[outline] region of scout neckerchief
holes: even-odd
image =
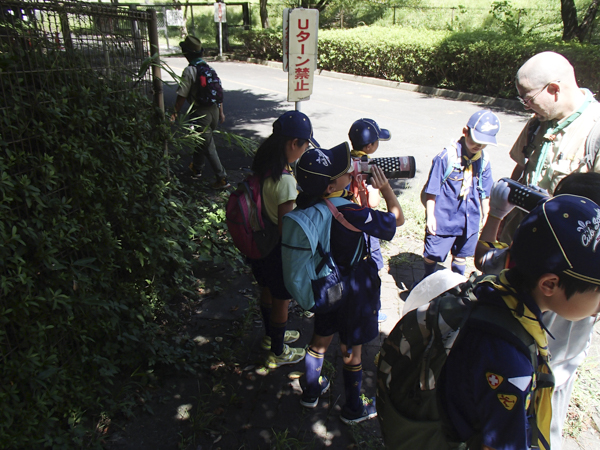
[[[540,151],[540,155],[536,165],[535,170],[531,176],[529,184],[537,185],[541,178],[541,173],[545,163],[548,154],[558,134],[567,127],[579,117],[587,107],[591,103],[595,100],[592,94],[589,90],[584,88],[585,98],[583,104],[579,107],[580,108],[557,125],[555,125],[554,121],[550,121],[550,124],[544,136],[544,142]]]
[[[466,154],[462,154],[461,161],[462,159],[462,165],[464,165],[463,174],[463,180],[459,197],[466,199],[470,191],[472,185],[473,175],[473,168],[472,166],[474,162],[480,159],[482,155],[482,150],[473,155],[470,159]],[[465,153],[468,151],[465,143]]]
[[[369,157],[369,155],[363,151],[355,150],[351,150],[351,156],[354,157],[361,158],[359,157],[365,156]]]
[[[355,201],[354,196],[351,192],[345,189],[341,189],[343,190],[336,191],[322,197],[324,198],[328,198],[341,197],[351,201]]]
[[[506,271],[502,271],[498,278],[488,277],[490,281],[514,316],[528,333],[534,338],[542,361],[538,366],[537,372],[544,374],[552,374],[548,364],[549,353],[548,348],[548,338],[544,328],[540,321],[524,302],[517,299],[517,293],[507,280],[505,275]],[[550,449],[550,426],[552,415],[551,399],[553,392],[553,387],[536,386],[537,382],[535,373],[532,382],[533,389],[530,395],[534,395],[535,412],[538,432],[533,432],[532,436],[537,436],[537,442],[531,442],[533,448]],[[528,409],[530,400],[527,399],[526,409]]]

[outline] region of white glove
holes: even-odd
[[[490,198],[490,206],[489,215],[498,219],[503,219],[515,206],[508,201],[508,197],[510,192],[510,186],[504,181],[500,180],[495,182],[492,188]]]

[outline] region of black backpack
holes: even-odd
[[[192,96],[196,105],[209,106],[215,103],[220,104],[223,102],[223,91],[220,79],[212,67],[203,61],[193,64],[197,71],[197,75],[195,83],[192,89]]]
[[[458,442],[439,402],[437,384],[448,354],[460,337],[460,331],[465,325],[482,329],[512,343],[530,359],[538,377],[537,388],[553,386],[553,376],[538,372],[537,346],[534,340],[507,308],[477,301],[472,289],[479,283],[486,281],[486,276],[475,277],[474,272],[468,281],[442,294],[416,310],[408,312],[398,323],[383,344],[378,359],[376,407],[386,448],[401,450],[430,449],[443,450],[454,449],[481,448],[480,436],[475,435],[467,442]],[[528,413],[531,417],[530,425],[534,433],[532,442],[537,442],[537,427],[533,400]],[[417,318],[425,316],[425,327]]]

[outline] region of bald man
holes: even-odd
[[[516,74],[516,87],[519,93],[519,99],[526,109],[535,113],[526,125],[510,151],[510,156],[517,163],[510,177],[524,184],[536,185],[552,194],[558,184],[566,175],[576,172],[600,171],[600,159],[597,155],[592,162],[585,159],[585,147],[587,136],[600,119],[600,105],[589,90],[578,86],[573,67],[565,57],[553,52],[543,52],[535,55],[523,64]],[[510,243],[515,230],[525,214],[516,208],[504,220],[502,231],[499,237],[500,241]]]
[[[584,157],[585,144],[587,136],[600,117],[600,105],[589,90],[579,88],[572,65],[563,56],[553,52],[544,52],[531,57],[517,72],[516,85],[521,103],[529,110],[535,113],[523,130],[510,152],[511,158],[517,163],[512,175],[513,179],[538,186],[552,193],[560,180],[570,173],[592,171],[600,173],[600,159],[596,158],[588,164]]]
[[[531,110],[534,114],[511,149],[510,156],[517,163],[511,177],[526,184],[536,185],[553,193],[560,180],[571,173],[592,171],[600,173],[600,162],[598,157],[588,163],[584,160],[586,139],[592,129],[600,119],[600,105],[593,97],[590,90],[578,88],[573,68],[567,59],[555,52],[543,52],[532,57],[517,71],[516,82],[519,98],[527,110]],[[557,338],[550,345],[553,358],[551,363],[556,379],[556,388],[552,399],[553,413],[551,428],[551,448],[560,450],[562,445],[562,430],[575,378],[575,371],[587,354],[594,323],[594,319],[572,322],[548,313],[544,318],[544,323]],[[507,218],[500,238],[500,242],[511,242],[516,227],[524,216],[523,212],[515,208]]]

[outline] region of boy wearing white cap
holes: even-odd
[[[434,272],[438,262],[444,262],[448,253],[452,253],[452,271],[462,274],[465,272],[466,258],[474,254],[477,243],[481,216],[487,217],[489,209],[489,196],[493,182],[490,164],[485,157],[483,150],[487,145],[497,145],[496,136],[500,128],[500,122],[495,114],[487,110],[481,110],[471,116],[467,124],[463,129],[463,136],[446,148],[434,158],[427,183],[424,189],[426,196],[426,230],[424,250],[424,278]]]

